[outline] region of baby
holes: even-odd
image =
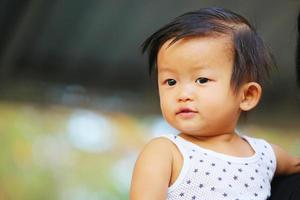
[[[130,200],[192,200],[196,199],[211,200],[225,199],[236,200],[266,200],[270,195],[270,183],[274,175],[285,175],[300,172],[300,159],[292,156],[278,146],[267,142],[262,139],[254,138],[237,133],[236,126],[241,113],[253,109],[259,102],[262,92],[263,81],[268,77],[272,64],[272,59],[262,40],[246,19],[239,15],[228,10],[212,7],[183,14],[151,35],[143,44],[143,51],[148,51],[149,55],[150,73],[154,70],[157,78],[162,114],[168,123],[181,132],[177,135],[165,135],[154,139],[147,144],[138,157],[133,174],[130,195]]]

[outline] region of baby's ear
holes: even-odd
[[[261,85],[255,82],[248,82],[243,85],[240,92],[241,92],[241,96],[242,98],[240,104],[240,109],[243,111],[248,111],[255,107],[258,103],[261,97],[262,91]]]

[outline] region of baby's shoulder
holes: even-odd
[[[145,145],[144,149],[153,149],[154,151],[167,152],[171,153],[176,146],[172,140],[171,141],[170,136],[166,135],[167,136],[160,136],[153,138]]]
[[[168,178],[171,173],[170,168],[171,170],[173,159],[173,149],[172,151],[173,146],[172,142],[167,138],[163,137],[158,137],[151,139],[143,148],[138,157],[136,163],[135,171],[136,171],[142,174],[153,174],[153,176],[155,176],[154,174],[162,174],[162,173],[168,176]]]
[[[246,139],[249,143],[257,145],[263,146],[265,147],[266,145],[270,146],[270,143],[266,140],[262,138],[245,135],[242,135],[242,138]]]
[[[247,136],[243,135],[243,138],[245,138],[254,150],[260,154],[265,155],[265,154],[271,156],[269,157],[275,159],[275,153],[272,144],[266,140],[262,138],[253,137],[251,136]]]
[[[160,161],[164,162],[168,161],[168,160],[172,162],[175,154],[176,156],[178,151],[176,145],[173,141],[172,141],[170,137],[166,136],[160,136],[158,137],[152,138],[143,148],[139,156],[141,160],[141,158],[144,160],[151,160],[156,162],[160,162]]]

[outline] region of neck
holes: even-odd
[[[229,143],[231,142],[238,137],[237,133],[234,131],[230,132],[227,132],[205,136],[191,135],[183,133],[178,134],[185,139],[195,143],[214,143],[225,142]]]

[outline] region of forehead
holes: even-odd
[[[190,66],[200,67],[215,66],[223,66],[225,63],[233,65],[233,46],[232,39],[228,36],[207,36],[205,37],[192,37],[184,38],[172,43],[173,39],[171,39],[164,43],[160,49],[157,57],[158,71],[165,70],[171,67],[180,65],[185,67]]]

